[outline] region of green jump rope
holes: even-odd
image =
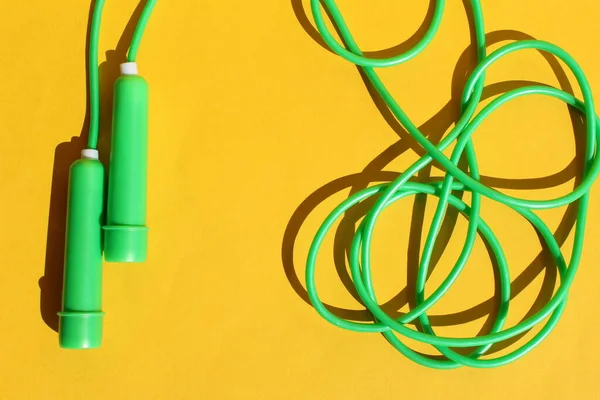
[[[410,50],[394,57],[379,59],[366,58],[355,41],[334,0],[311,0],[312,13],[319,33],[330,48],[344,59],[359,66],[396,118],[427,153],[392,182],[369,187],[351,196],[332,211],[319,229],[309,251],[306,272],[307,293],[313,306],[322,317],[338,327],[358,332],[380,332],[402,354],[417,363],[431,368],[448,369],[464,366],[486,368],[501,366],[522,357],[543,341],[557,324],[564,309],[569,291],[581,259],[590,190],[600,170],[596,149],[600,133],[596,128],[598,123],[590,86],[581,68],[569,54],[551,43],[535,40],[519,41],[506,45],[487,56],[482,10],[480,0],[471,0],[479,64],[468,79],[461,98],[461,117],[451,131],[437,146],[431,143],[407,116],[378,76],[374,68],[390,67],[408,61],[423,51],[435,36],[442,18],[445,0],[437,0],[431,24],[422,39]],[[471,138],[474,132],[492,112],[513,99],[531,95],[545,95],[561,100],[585,115],[586,129],[585,164],[580,184],[570,193],[561,197],[540,201],[522,199],[504,194],[481,183],[476,155]],[[435,196],[440,199],[423,248],[415,283],[416,307],[395,320],[379,306],[371,278],[371,244],[375,225],[382,211],[400,199],[418,194]],[[513,327],[504,328],[510,301],[510,276],[503,249],[493,232],[480,216],[482,195],[511,208],[529,221],[542,237],[559,271],[560,286],[552,298],[540,311]],[[484,336],[455,338],[436,336],[426,312],[446,294],[462,271],[471,254],[478,232],[489,245],[497,263],[500,288],[500,306],[489,334]],[[348,257],[353,283],[364,305],[374,318],[374,323],[361,323],[340,318],[329,311],[321,301],[316,289],[315,272],[317,256],[326,235],[350,207],[374,197],[376,201],[357,228]],[[504,56],[527,48],[552,54],[564,62],[574,74],[582,93],[583,101],[561,90],[544,86],[529,86],[509,91],[494,99],[480,111],[475,112],[482,96],[486,69]],[[456,208],[469,221],[467,235],[460,255],[453,268],[442,284],[426,297],[424,291],[433,250],[444,216],[449,206]],[[562,207],[577,201],[578,208],[573,250],[568,265],[551,230],[533,211]],[[528,331],[547,319],[541,329],[532,339],[508,354],[496,358],[485,354],[492,346]],[[425,184],[414,182],[411,178],[435,160],[445,169],[445,178]],[[411,349],[401,341],[403,337],[431,345],[441,354],[441,359],[426,356]],[[326,8],[346,47],[337,42],[326,26],[320,3]],[[452,193],[457,191],[470,192],[472,200],[469,206]],[[458,353],[455,348],[475,348],[467,355]],[[468,172],[463,171],[458,165],[462,158],[468,163]],[[415,330],[406,325],[418,322],[423,329]],[[442,152],[455,144],[449,158]]]
[[[528,353],[546,337],[556,325],[565,307],[567,296],[581,258],[590,189],[600,171],[596,148],[599,134],[596,130],[597,119],[590,86],[582,70],[571,56],[553,44],[535,40],[513,42],[487,55],[482,12],[479,0],[471,0],[479,63],[468,80],[462,95],[461,117],[449,134],[437,146],[430,142],[409,119],[375,72],[375,68],[389,67],[408,61],[420,53],[433,39],[441,22],[445,0],[437,0],[431,25],[417,45],[407,52],[391,58],[373,59],[365,57],[354,40],[334,0],[322,0],[346,46],[340,45],[328,30],[322,14],[320,0],[311,0],[312,11],[318,30],[329,47],[343,58],[359,66],[400,123],[427,152],[393,182],[370,187],[355,194],[334,209],[319,229],[309,251],[306,273],[308,295],[317,312],[333,325],[354,331],[382,333],[395,348],[411,360],[428,367],[446,369],[462,366],[479,367],[495,367],[509,363]],[[126,63],[121,66],[122,75],[115,84],[110,171],[106,208],[104,198],[104,169],[98,158],[97,148],[99,125],[98,38],[104,0],[97,0],[93,12],[89,58],[90,104],[90,131],[88,147],[71,167],[68,200],[63,308],[59,315],[59,343],[64,348],[95,348],[101,346],[103,313],[101,305],[102,259],[111,262],[143,262],[147,256],[146,194],[148,111],[148,84],[137,72],[136,56],[144,30],[156,1],[147,1],[134,34]],[[501,193],[482,184],[471,136],[480,124],[496,109],[512,99],[528,95],[544,95],[559,99],[583,113],[586,120],[586,140],[585,163],[580,184],[570,193],[561,197],[540,201],[522,199]],[[423,249],[416,281],[416,307],[397,319],[391,318],[379,307],[371,279],[370,249],[374,227],[383,209],[403,198],[419,194],[432,195],[440,199]],[[538,231],[556,262],[560,277],[560,286],[552,298],[539,312],[513,327],[504,328],[510,300],[510,276],[501,245],[487,224],[480,217],[481,195],[510,207],[529,221]],[[490,333],[484,336],[465,338],[440,337],[435,334],[426,313],[451,287],[463,269],[471,253],[478,233],[487,241],[497,262],[500,287],[500,306]],[[360,323],[342,319],[330,312],[320,300],[315,285],[315,262],[325,236],[335,223],[348,209],[372,197],[376,197],[376,202],[359,225],[351,246],[349,260],[353,281],[363,303],[374,317],[374,323]],[[485,71],[495,62],[510,53],[527,49],[549,52],[562,60],[573,71],[582,93],[583,101],[564,91],[544,86],[529,86],[505,92],[476,113],[484,88]],[[463,249],[454,267],[441,285],[426,299],[424,289],[434,245],[448,206],[454,207],[470,221]],[[551,231],[533,211],[565,206],[578,201],[578,210],[573,251],[568,265]],[[491,346],[526,332],[547,319],[540,331],[524,345],[508,354],[495,358],[482,358]],[[446,169],[444,180],[427,183],[412,182],[411,178],[435,160]],[[430,358],[412,350],[401,341],[400,336],[433,345],[445,359]],[[470,206],[454,195],[456,191],[470,192],[472,199]],[[475,348],[469,355],[461,355],[452,348]],[[464,156],[468,164],[468,173],[461,170],[457,165]],[[405,326],[419,320],[422,332]],[[450,158],[442,152],[455,143]]]
[[[108,262],[144,262],[147,254],[148,229],[146,225],[146,200],[148,125],[148,83],[138,74],[136,59],[142,36],[156,0],[148,0],[143,10],[133,36],[126,63],[121,65],[121,75],[114,85],[114,104],[108,192],[105,209],[105,192],[104,167],[100,161],[97,148],[99,129],[100,102],[98,68],[98,45],[100,24],[104,0],[96,0],[93,12],[89,48],[90,129],[87,149],[82,151],[82,158],[73,163],[70,169],[66,232],[65,257],[62,310],[59,314],[59,345],[64,348],[77,349],[96,348],[101,346],[103,326],[102,295],[102,257]]]

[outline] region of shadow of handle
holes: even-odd
[[[57,312],[61,310],[62,294],[64,253],[69,170],[72,163],[80,157],[81,150],[86,147],[87,138],[77,137],[71,141],[59,144],[55,149],[53,174],[52,178],[50,207],[48,225],[46,249],[45,270],[44,275],[39,281],[41,293],[40,300],[40,310],[43,321],[52,329],[58,332],[58,319]]]

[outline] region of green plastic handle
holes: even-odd
[[[103,313],[101,309],[102,297],[102,247],[101,224],[103,213],[104,187],[104,168],[101,162],[96,159],[83,158],[73,163],[70,170],[67,219],[62,311],[58,313],[59,317],[59,343],[62,348],[77,349],[95,348],[100,347],[102,340]]]
[[[144,262],[147,257],[148,229],[146,225],[147,158],[148,148],[148,83],[139,75],[123,75],[115,82],[114,97],[113,122],[107,207],[107,219],[104,228],[104,259],[109,262]]]

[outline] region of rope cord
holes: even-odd
[[[377,59],[365,57],[355,41],[334,0],[321,0],[346,47],[337,42],[324,21],[320,0],[311,0],[312,13],[318,30],[326,44],[339,56],[361,67],[370,82],[400,123],[427,153],[412,165],[393,182],[372,186],[351,196],[334,209],[320,227],[309,250],[306,272],[307,293],[318,314],[338,327],[358,332],[380,332],[401,353],[413,361],[430,368],[447,369],[463,366],[487,368],[505,365],[525,355],[546,338],[556,325],[565,307],[569,289],[577,272],[582,252],[590,189],[600,171],[596,148],[600,135],[596,128],[600,121],[596,115],[590,85],[581,68],[569,54],[551,43],[535,40],[512,42],[487,55],[483,15],[480,0],[471,0],[479,64],[469,77],[462,94],[460,120],[437,146],[429,141],[404,112],[378,76],[374,68],[389,67],[408,61],[423,51],[433,39],[441,23],[445,0],[437,0],[431,23],[423,38],[409,51],[391,58]],[[528,200],[504,194],[481,183],[476,154],[471,138],[474,132],[488,116],[504,104],[518,97],[540,95],[553,97],[582,112],[586,122],[585,164],[580,182],[572,192],[560,197],[544,200]],[[437,196],[439,200],[422,252],[416,280],[416,307],[397,319],[390,317],[378,304],[371,276],[371,246],[374,227],[383,210],[400,199],[418,194]],[[507,261],[501,245],[491,229],[480,216],[482,195],[511,208],[529,221],[539,233],[555,262],[560,275],[560,286],[549,302],[535,314],[511,328],[505,328],[510,299],[510,279]],[[436,336],[426,312],[447,293],[462,271],[472,252],[478,233],[488,243],[498,268],[500,306],[489,333],[483,336],[458,338]],[[348,256],[352,279],[361,300],[374,319],[374,323],[363,323],[343,319],[330,312],[320,299],[316,289],[315,277],[316,259],[325,237],[337,221],[352,207],[372,197],[377,199],[357,228]],[[495,98],[480,111],[475,112],[482,96],[486,70],[500,59],[512,53],[528,49],[548,52],[561,60],[573,73],[581,90],[583,101],[559,89],[543,86],[527,86],[509,91]],[[468,221],[468,229],[462,251],[452,270],[442,283],[429,297],[425,297],[424,289],[437,236],[449,206],[456,208]],[[560,207],[578,202],[573,250],[568,264],[551,230],[533,211]],[[548,319],[533,338],[508,354],[498,357],[481,358],[493,346],[525,332]],[[435,160],[446,170],[443,182],[414,183],[411,178]],[[431,345],[442,354],[443,359],[432,358],[412,350],[401,341],[403,337]],[[472,197],[470,206],[454,195],[455,191],[469,192]],[[476,348],[467,355],[462,355],[451,348]],[[458,165],[462,158],[467,160],[468,172],[464,172]],[[418,320],[423,330],[416,330],[406,326]],[[449,158],[442,152],[455,144]]]
[[[88,144],[88,149],[96,149],[98,144],[100,107],[100,94],[98,64],[98,51],[99,35],[103,9],[105,0],[95,0],[91,25],[90,34],[89,52],[88,56],[89,64],[89,84],[90,122]],[[157,0],[147,0],[146,4],[141,14],[132,38],[127,58],[128,62],[135,62],[144,31]]]

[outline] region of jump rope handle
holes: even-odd
[[[58,313],[59,317],[59,343],[62,348],[76,349],[100,347],[102,340],[103,313],[101,309],[102,295],[102,232],[101,227],[104,211],[104,166],[98,159],[98,151],[86,149],[82,151],[82,159],[75,161],[70,168],[66,228],[65,261],[64,270],[62,311]]]
[[[147,259],[148,231],[146,224],[147,166],[148,152],[148,85],[144,78],[138,75],[136,62],[121,64],[121,75],[115,83],[114,92],[113,125],[112,132],[106,224],[103,228],[104,232],[104,259],[109,262],[143,262]]]
[[[98,150],[84,149],[81,158],[70,167],[67,213],[65,256],[62,310],[59,314],[59,343],[61,347],[75,349],[97,348],[101,346],[103,326],[102,297],[102,252],[107,262],[143,262],[147,259],[148,229],[146,222],[147,163],[148,145],[148,83],[137,72],[137,64],[126,63],[121,66],[121,77],[115,82],[112,136],[107,200],[106,205],[106,225],[102,226],[104,219],[104,167],[98,159]]]

